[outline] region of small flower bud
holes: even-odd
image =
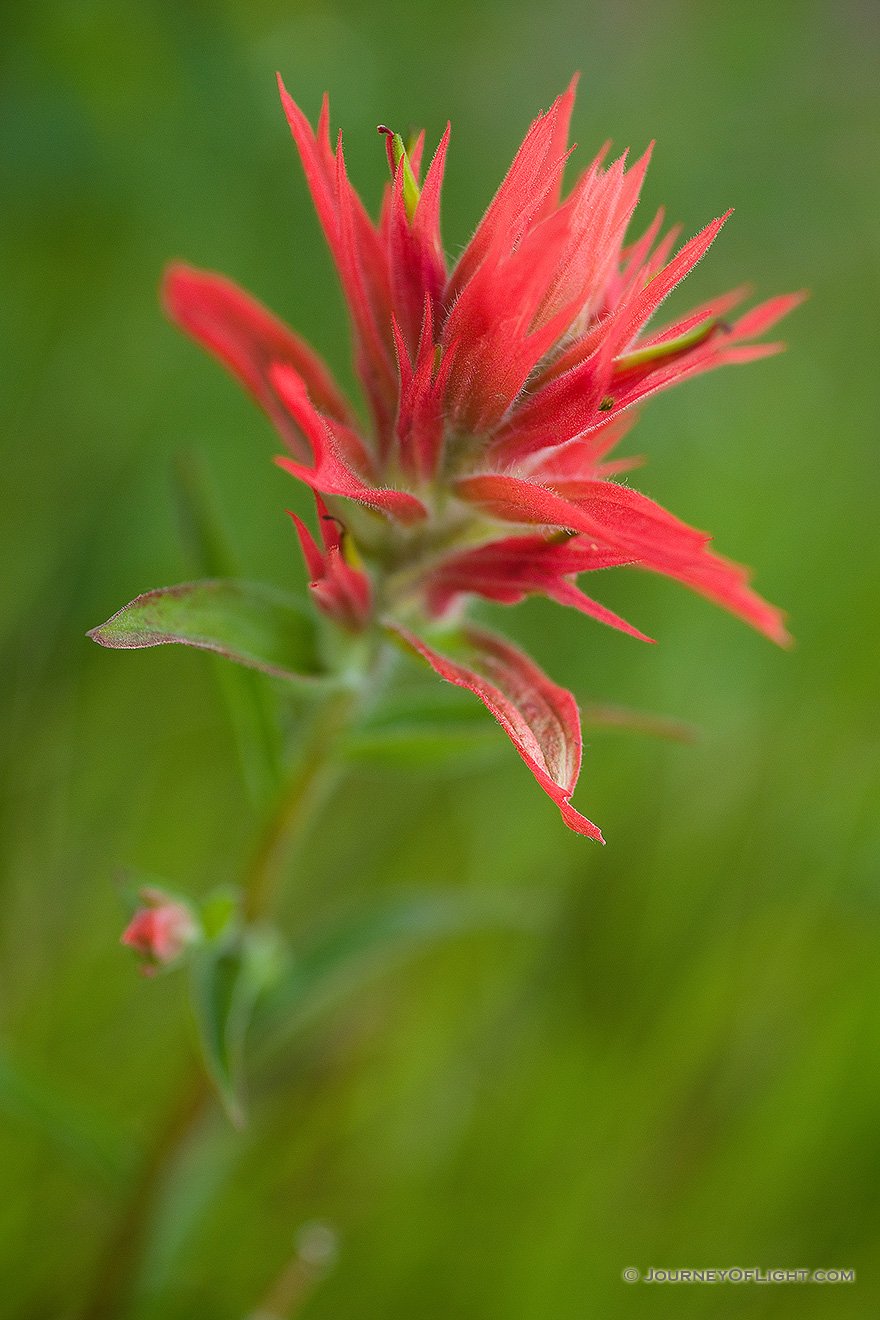
[[[140,890],[140,897],[146,905],[137,911],[120,938],[121,943],[134,949],[144,960],[140,969],[142,974],[148,976],[155,975],[160,968],[177,960],[186,947],[198,939],[198,925],[192,912],[187,905],[171,898],[160,889],[148,887]]]

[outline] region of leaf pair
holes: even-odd
[[[380,897],[329,922],[290,952],[284,949],[277,932],[268,928],[240,927],[235,916],[219,934],[196,950],[190,961],[193,1006],[206,1068],[233,1125],[243,1127],[246,1119],[245,1046],[249,1038],[263,1058],[289,1048],[298,1033],[321,1015],[341,1006],[369,983],[431,946],[470,932],[493,929],[531,930],[543,920],[549,908],[532,896],[508,892],[456,892],[426,890]]]
[[[265,585],[228,579],[211,579],[145,593],[88,635],[104,647],[137,648],[176,642],[213,652],[270,675],[295,683],[304,691],[322,692],[333,678],[321,659],[316,623],[293,598]],[[570,805],[582,753],[581,722],[574,696],[551,681],[525,652],[487,630],[469,624],[443,634],[438,649],[402,625],[387,621],[385,633],[428,663],[440,677],[477,695],[506,732],[543,789],[557,805],[567,825],[577,832],[602,842],[599,829]],[[488,739],[449,719],[425,718],[423,711],[400,722],[389,721],[351,731],[346,749],[348,756],[415,765],[472,756]],[[642,716],[621,711],[604,720],[602,710],[592,712],[594,722],[669,734],[667,726]]]

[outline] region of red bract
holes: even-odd
[[[574,578],[589,570],[628,564],[675,578],[783,644],[788,640],[781,613],[750,590],[747,570],[711,552],[708,538],[614,477],[636,465],[634,460],[605,461],[648,395],[708,369],[775,354],[783,345],[752,342],[803,299],[802,293],[776,297],[729,323],[726,316],[748,293],[742,289],[720,296],[659,329],[648,328],[661,303],[704,255],[727,217],[714,220],[675,253],[676,229],[661,237],[662,212],[634,243],[625,242],[650,152],[628,169],[625,154],[605,168],[606,147],[563,198],[561,191],[575,83],[535,120],[489,208],[452,271],[447,269],[440,232],[440,191],[449,136],[448,128],[419,187],[422,137],[408,156],[401,140],[383,127],[393,175],[374,224],[347,179],[340,140],[332,146],[326,96],[315,131],[281,85],[281,98],[349,308],[357,369],[372,420],[365,431],[323,361],[273,315],[225,278],[176,263],[167,271],[163,294],[169,315],[225,365],[269,415],[289,452],[277,462],[331,501],[333,522],[319,499],[324,552],[296,519],[317,604],[346,628],[360,631],[375,619],[407,642],[445,678],[473,690],[495,714],[572,829],[598,838],[598,831],[569,805],[580,760],[580,734],[574,701],[507,642],[477,628],[460,631],[457,658],[440,655],[417,631],[459,608],[470,594],[510,604],[541,593],[643,640],[651,640],[577,588]],[[374,581],[343,554],[342,524],[354,530]]]
[[[347,562],[343,543],[344,531],[336,518],[329,514],[320,496],[316,494],[316,503],[324,549],[322,554],[305,525],[297,515],[289,511],[296,527],[310,579],[309,588],[317,607],[347,630],[356,633],[364,630],[370,619],[372,604],[372,592],[370,580],[366,573]]]

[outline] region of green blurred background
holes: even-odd
[[[176,452],[201,451],[244,574],[302,590],[303,577],[284,505],[308,506],[269,460],[277,446],[266,423],[221,370],[162,321],[155,294],[161,264],[174,255],[233,275],[310,338],[350,385],[345,313],[276,96],[275,68],[313,119],[326,87],[354,181],[374,209],[386,168],[375,124],[424,124],[430,145],[453,120],[443,219],[449,255],[464,245],[532,117],[582,69],[574,126],[582,165],[607,136],[638,151],[657,137],[639,223],[662,202],[689,235],[733,204],[736,214],[674,304],[678,309],[748,279],[763,296],[808,285],[813,299],[785,325],[789,354],[692,383],[651,403],[629,445],[651,459],[632,483],[715,537],[719,550],[756,566],[758,590],[787,609],[798,646],[786,654],[674,584],[624,572],[602,578],[602,600],[661,641],[651,649],[544,601],[485,613],[577,694],[694,722],[703,732],[694,746],[598,732],[590,736],[576,801],[606,832],[605,850],[568,833],[511,748],[455,774],[363,766],[347,777],[301,860],[297,920],[330,912],[355,890],[429,884],[549,894],[552,916],[542,934],[475,934],[437,948],[384,978],[301,1040],[240,1138],[218,1118],[168,1197],[163,1225],[153,1233],[138,1315],[211,1320],[246,1316],[289,1260],[302,1222],[328,1220],[340,1237],[338,1263],[302,1307],[309,1317],[529,1320],[651,1316],[869,1317],[880,1313],[880,626],[878,391],[878,9],[866,0],[621,3],[230,0],[34,0],[4,11],[2,73],[2,766],[2,954],[0,958],[0,1314],[22,1320],[77,1317],[114,1217],[193,1053],[180,976],[144,982],[117,941],[124,915],[112,879],[118,865],[137,866],[194,895],[238,875],[256,829],[209,658],[174,647],[123,655],[97,649],[83,634],[140,591],[187,577],[169,472]],[[855,1268],[855,1285],[627,1286],[626,1268]]]

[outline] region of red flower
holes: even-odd
[[[316,133],[281,85],[283,104],[349,307],[357,370],[370,411],[372,427],[366,436],[325,364],[273,315],[225,278],[175,263],[165,275],[164,302],[172,319],[216,356],[265,409],[290,452],[278,464],[330,499],[334,512],[355,528],[359,546],[378,571],[374,584],[343,555],[340,524],[324,522],[324,554],[296,519],[318,605],[352,630],[378,618],[449,680],[474,691],[495,714],[572,829],[600,838],[599,831],[569,806],[580,760],[580,730],[575,702],[512,645],[479,629],[465,628],[458,641],[467,664],[440,654],[415,632],[471,594],[511,604],[539,592],[645,640],[651,640],[579,590],[573,579],[583,571],[627,564],[673,577],[737,615],[780,644],[788,640],[780,612],[750,590],[748,571],[709,550],[708,538],[612,477],[635,465],[631,460],[607,462],[607,455],[635,419],[633,408],[650,394],[701,372],[778,352],[783,344],[751,343],[802,300],[803,294],[777,296],[730,323],[726,318],[748,291],[724,294],[660,329],[647,328],[661,302],[704,255],[727,217],[716,219],[672,256],[678,230],[661,237],[662,212],[635,243],[624,243],[650,153],[627,170],[625,154],[605,169],[603,150],[563,199],[561,189],[575,84],[535,120],[477,231],[449,273],[438,226],[448,127],[420,186],[423,136],[408,154],[399,138],[383,128],[393,175],[375,225],[347,180],[341,145],[331,146],[326,96]]]
[[[138,910],[120,938],[121,943],[134,949],[144,960],[140,968],[143,975],[152,976],[161,967],[175,961],[189,944],[198,938],[198,928],[192,913],[186,905],[171,898],[161,890],[147,886],[139,892],[146,906]]]

